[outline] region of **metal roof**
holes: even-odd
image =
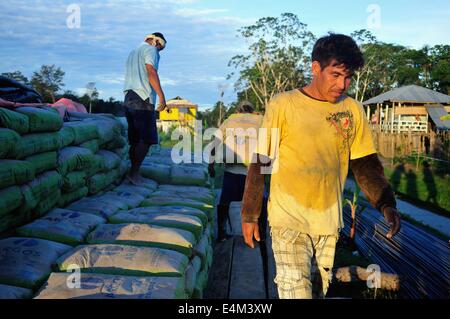
[[[442,130],[450,130],[450,120],[442,120],[442,117],[446,116],[448,114],[444,107],[441,105],[436,106],[434,105],[426,105],[426,107],[427,111],[435,125],[436,125],[437,129]]]
[[[420,86],[414,85],[408,85],[384,93],[367,100],[363,102],[363,105],[374,104],[388,102],[402,102],[425,103],[442,103],[446,104],[450,103],[450,96],[445,94],[428,89]]]

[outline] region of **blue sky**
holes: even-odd
[[[162,52],[159,72],[167,99],[180,95],[206,108],[214,104],[219,98],[220,89],[225,88],[224,102],[229,103],[236,99],[232,81],[225,79],[232,70],[226,65],[233,55],[246,53],[246,44],[236,36],[238,27],[252,24],[261,17],[278,16],[285,11],[295,13],[317,37],[331,31],[349,34],[356,29],[369,28],[379,40],[419,48],[425,45],[450,44],[450,2],[445,0],[419,1],[415,0],[381,1],[358,1],[250,0],[127,0],[82,1],[72,0],[2,0],[0,4],[0,73],[19,70],[28,77],[43,64],[55,64],[65,71],[65,88],[83,94],[87,82],[95,82],[102,98],[123,99],[122,89],[123,85],[124,63],[130,50],[139,44],[145,35],[157,31],[164,33],[168,41],[167,48]],[[72,3],[80,7],[80,28],[69,28],[66,21],[71,14],[67,9]],[[368,10],[373,3],[380,11],[380,26],[370,29],[367,21],[371,14]]]

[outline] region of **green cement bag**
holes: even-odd
[[[102,193],[97,195],[91,196],[79,201],[81,203],[87,203],[91,204],[94,202],[100,202],[112,206],[116,208],[116,210],[128,210],[129,208],[128,204],[123,201],[118,197],[117,196],[105,195],[108,193]]]
[[[40,132],[52,132],[60,130],[63,125],[63,121],[56,109],[50,108],[26,107],[19,107],[14,110],[28,117],[29,123],[29,133]]]
[[[124,202],[128,205],[128,209],[132,209],[140,206],[140,204],[144,201],[144,197],[136,193],[121,191],[112,191],[107,193],[104,195],[113,197],[120,198],[120,200]]]
[[[12,237],[0,240],[0,284],[11,285],[31,289],[35,289],[41,286],[51,272],[51,266],[57,258],[68,251],[71,247],[63,244],[41,239],[29,238]]]
[[[73,191],[65,193],[62,193],[60,198],[58,202],[58,206],[60,207],[64,207],[75,201],[76,201],[88,195],[88,189],[87,187],[83,187]]]
[[[43,172],[56,169],[58,165],[57,158],[57,153],[58,152],[54,151],[52,152],[48,152],[30,156],[25,158],[25,162],[26,161],[30,163],[34,166],[35,172],[37,174],[43,173]]]
[[[82,147],[88,149],[94,154],[96,154],[99,150],[99,148],[98,139],[93,139],[80,144],[79,147]]]
[[[91,214],[77,212],[69,210],[56,208],[51,211],[45,216],[17,229],[18,236],[41,238],[74,246],[84,242],[85,239],[89,232],[93,230],[96,226],[105,222],[105,219]]]
[[[207,173],[203,167],[187,167],[180,165],[173,165],[171,172],[171,180],[170,184],[183,185],[192,185],[203,186],[207,185],[208,180]]]
[[[18,143],[20,139],[20,135],[14,131],[9,129],[4,128],[0,128],[0,159],[7,158],[11,157],[14,153],[14,149],[16,144]]]
[[[188,196],[193,196],[189,198],[210,204],[214,206],[215,200],[215,195],[210,188],[195,186],[187,186],[171,185],[163,184],[158,187],[158,191],[168,192],[178,194],[183,197]]]
[[[87,213],[96,215],[106,219],[110,216],[114,215],[119,209],[118,207],[112,204],[93,199],[92,200],[88,198],[85,198],[80,200],[69,205],[66,209],[67,209],[83,213]]]
[[[9,213],[21,206],[23,200],[23,196],[21,190],[18,186],[10,186],[12,187],[5,188],[0,190],[0,217]]]
[[[91,163],[88,168],[85,169],[85,172],[87,177],[91,177],[98,173],[104,172],[106,171],[104,159],[100,156],[96,155],[94,155]]]
[[[57,191],[53,192],[52,196],[42,199],[33,211],[33,217],[40,217],[42,216],[55,207],[58,203],[60,199],[61,195],[61,191],[58,189]]]
[[[154,191],[158,188],[158,183],[155,181],[151,179],[141,177],[141,181],[142,181],[139,187],[147,188],[153,192]],[[121,184],[124,185],[129,186],[133,186],[135,185],[131,184],[129,180],[127,179]]]
[[[180,205],[181,206],[151,206],[136,208],[135,211],[139,211],[151,213],[171,213],[191,215],[196,217],[201,220],[202,224],[202,225],[206,226],[208,222],[208,218],[207,213],[199,209],[194,208]]]
[[[149,197],[153,192],[151,189],[145,187],[137,186],[130,184],[123,183],[123,184],[119,186],[114,189],[115,192],[123,192],[139,194],[145,198]]]
[[[35,178],[35,170],[31,162],[26,161],[12,160],[5,160],[1,159],[0,162],[0,189],[5,188],[9,186],[13,186],[21,185],[30,181]]]
[[[171,171],[171,167],[170,165],[158,164],[146,162],[147,163],[143,163],[140,169],[140,172],[143,177],[151,179],[159,183],[170,183],[171,181],[170,173]]]
[[[99,150],[96,155],[100,156],[104,159],[105,167],[107,171],[117,168],[120,164],[121,160],[119,156],[112,152],[105,150]]]
[[[83,171],[75,171],[69,173],[63,177],[62,190],[63,193],[69,193],[77,190],[84,187],[86,183],[86,173]]]
[[[58,170],[62,175],[66,175],[68,173],[73,171],[77,171],[86,169],[90,166],[93,159],[93,155],[91,151],[85,148],[71,146],[61,149],[58,153]]]
[[[28,117],[20,113],[13,111],[0,107],[0,127],[8,128],[20,134],[25,134],[29,132],[29,122]]]
[[[22,159],[28,156],[41,153],[53,151],[57,151],[61,146],[61,140],[60,135],[56,132],[51,133],[37,133],[24,135],[20,140],[16,146],[14,152],[14,158],[18,159]]]
[[[73,131],[74,137],[73,144],[78,145],[83,143],[87,141],[93,140],[98,138],[97,126],[93,123],[89,121],[73,121],[64,123],[64,127],[69,129]]]
[[[89,194],[96,194],[101,191],[104,190],[114,182],[117,178],[118,174],[117,170],[112,170],[112,171],[102,174],[104,173],[97,174],[91,177],[87,180],[87,185],[89,189]]]
[[[204,203],[186,198],[181,197],[173,196],[169,193],[164,194],[163,192],[154,192],[150,197],[146,199],[141,203],[141,207],[158,206],[181,206],[190,207],[194,208],[199,209],[207,213],[209,219],[212,220],[214,213],[214,206]]]
[[[57,133],[60,140],[60,147],[63,148],[72,145],[75,139],[75,135],[74,131],[70,128],[65,126],[63,126]]]

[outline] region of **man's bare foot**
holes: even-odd
[[[133,185],[138,186],[142,185],[141,184],[141,179],[139,175],[135,176],[137,175],[132,176],[134,175],[126,175],[127,180]]]

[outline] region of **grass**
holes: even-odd
[[[400,194],[406,198],[433,210],[442,215],[450,218],[450,175],[437,173],[426,164],[422,163],[422,167],[417,170],[415,166],[408,163],[401,163],[392,168],[385,168],[385,173],[389,180],[395,192]]]

